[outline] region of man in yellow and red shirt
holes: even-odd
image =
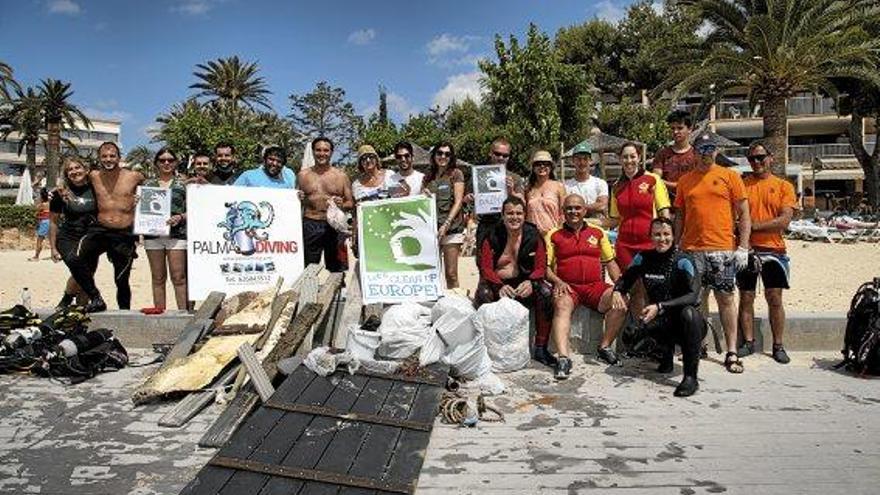
[[[773,156],[763,142],[755,142],[749,148],[747,157],[753,171],[744,181],[752,220],[750,241],[753,252],[753,257],[747,269],[737,274],[737,284],[740,290],[739,322],[741,326],[744,341],[739,350],[740,358],[755,352],[754,329],[754,301],[758,275],[762,280],[773,339],[772,356],[778,363],[787,364],[790,360],[783,346],[785,315],[782,299],[782,291],[789,288],[790,263],[786,253],[786,245],[782,236],[798,206],[794,188],[788,181],[774,176],[770,171]]]
[[[547,264],[546,279],[553,284],[553,296],[554,312],[552,324],[552,335],[559,355],[556,365],[555,378],[561,380],[569,377],[572,365],[569,355],[569,339],[572,314],[577,305],[582,304],[605,315],[605,331],[598,349],[598,357],[610,365],[618,364],[619,360],[610,347],[621,327],[625,316],[626,304],[620,293],[614,293],[611,285],[605,282],[602,266],[606,267],[613,282],[620,277],[620,270],[614,260],[614,252],[604,230],[585,222],[586,206],[584,198],[577,194],[570,194],[564,199],[563,206],[565,221],[562,227],[553,228],[546,234]]]
[[[725,366],[730,373],[741,373],[743,368],[737,354],[737,310],[734,304],[736,273],[746,267],[748,260],[749,235],[751,230],[749,208],[742,179],[736,172],[716,164],[717,146],[711,136],[705,135],[696,139],[695,146],[701,157],[700,165],[678,181],[678,192],[674,204],[677,210],[675,218],[675,232],[679,239],[681,249],[691,255],[705,287],[712,289],[718,305],[720,319],[725,335],[727,351],[725,358]],[[735,225],[738,237],[734,232]]]

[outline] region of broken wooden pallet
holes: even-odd
[[[191,495],[257,493],[296,493],[305,494],[328,493],[414,493],[440,399],[446,380],[446,369],[436,364],[418,376],[348,374],[340,371],[329,377],[320,377],[301,365],[286,379],[267,403],[257,410],[232,438],[183,490],[182,494]]]

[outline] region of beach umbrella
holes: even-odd
[[[307,142],[304,146],[303,157],[301,167],[303,169],[309,168],[313,167],[315,163],[314,160],[314,156],[312,150],[311,143]]]
[[[33,188],[31,182],[31,176],[28,168],[25,167],[21,177],[15,204],[18,205],[34,205]]]

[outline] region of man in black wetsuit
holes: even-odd
[[[627,293],[638,280],[642,280],[647,293],[648,304],[641,313],[640,320],[652,337],[666,346],[658,372],[667,373],[672,372],[675,344],[681,345],[683,357],[683,379],[674,392],[675,397],[688,397],[698,390],[697,373],[701,352],[701,343],[706,334],[707,327],[699,308],[701,285],[693,260],[687,255],[674,249],[673,222],[665,218],[655,218],[651,224],[651,237],[654,248],[635,255],[631,265],[615,285],[614,290],[622,296]]]

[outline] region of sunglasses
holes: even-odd
[[[763,154],[759,155],[755,155],[749,156],[747,158],[748,162],[753,163],[761,162],[765,160],[769,155],[767,154]]]
[[[493,151],[492,154],[493,156],[501,158],[508,158],[510,157],[510,153],[502,153]]]
[[[395,158],[399,160],[402,160],[411,159],[412,155],[407,153],[405,154],[395,154]]]
[[[551,162],[536,162],[532,164],[533,168],[549,168],[553,165],[552,164]]]
[[[157,161],[157,162],[162,163],[172,163],[176,160],[173,158],[159,158]]]
[[[451,157],[452,153],[451,151],[437,151],[436,153],[435,151],[435,156],[440,157]]]

